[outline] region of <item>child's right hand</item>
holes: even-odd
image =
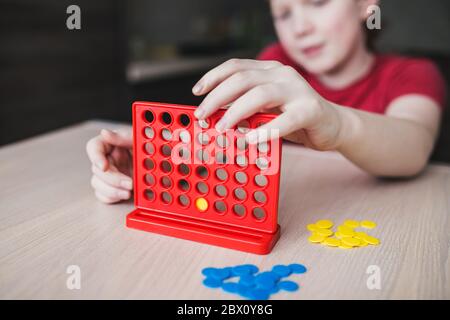
[[[110,204],[129,199],[133,188],[132,173],[132,133],[131,128],[126,128],[113,131],[103,129],[100,134],[88,141],[86,148],[88,156],[92,164],[92,175],[91,184],[95,191],[96,196],[100,201]]]

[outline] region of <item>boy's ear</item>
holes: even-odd
[[[379,0],[357,0],[359,7],[360,16],[362,20],[366,20],[373,12],[373,10],[368,10],[373,6],[378,6],[379,4]]]

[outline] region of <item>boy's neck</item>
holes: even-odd
[[[363,45],[358,48],[337,68],[327,73],[318,76],[319,81],[326,86],[332,89],[341,89],[346,87],[364,77],[370,71],[375,59],[375,55],[371,52]]]

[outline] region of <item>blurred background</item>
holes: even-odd
[[[90,119],[102,119],[126,122],[131,120],[130,104],[136,100],[145,100],[197,105],[201,100],[191,95],[191,88],[204,72],[231,57],[252,58],[265,46],[276,40],[273,30],[268,3],[264,0],[78,0],[0,0],[0,146]],[[434,59],[450,84],[450,2],[446,0],[382,0],[382,30],[376,39],[376,49],[381,52],[393,52],[427,57]],[[450,112],[447,106],[442,132],[432,160],[450,163]],[[66,26],[67,6],[75,4],[81,8],[81,30],[68,30]]]

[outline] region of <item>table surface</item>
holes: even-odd
[[[84,123],[5,147],[0,149],[0,298],[63,299],[94,298],[117,299],[235,299],[239,297],[202,286],[201,269],[211,266],[220,267],[252,262],[264,271],[276,264],[302,263],[309,268],[306,274],[290,276],[302,287],[295,293],[277,293],[271,299],[450,299],[450,166],[432,165],[419,177],[411,180],[380,180],[367,175],[338,154],[316,152],[291,144],[284,144],[280,192],[279,220],[282,230],[281,238],[270,255],[261,256],[125,228],[125,217],[133,208],[133,202],[105,205],[97,201],[90,186],[90,165],[85,152],[86,141],[105,127],[116,128],[117,124],[96,121]],[[369,219],[378,222],[378,227],[369,233],[381,239],[381,245],[349,250],[336,249],[309,243],[306,225],[325,218],[340,223],[347,219]],[[81,273],[81,289],[69,290],[66,283],[71,274],[66,273],[69,265],[79,266]],[[381,288],[372,290],[367,287],[370,266],[378,266]]]

